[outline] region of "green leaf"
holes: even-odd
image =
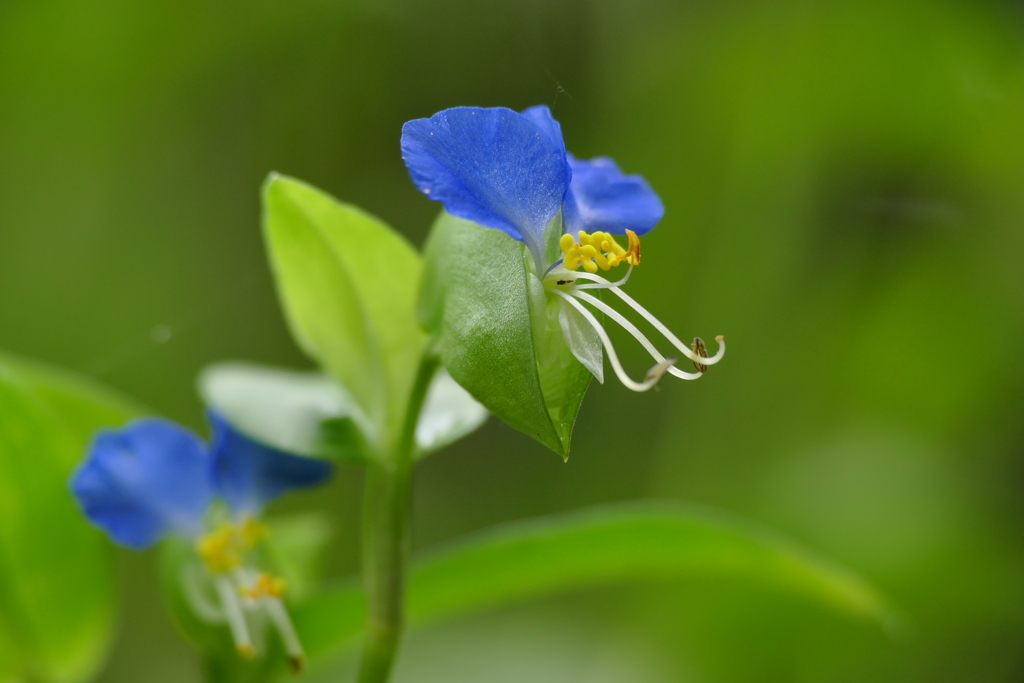
[[[410,574],[407,607],[410,622],[422,624],[478,610],[609,582],[657,578],[720,577],[766,584],[817,600],[850,615],[888,624],[894,616],[878,592],[855,575],[824,560],[786,540],[732,516],[706,508],[669,504],[634,503],[599,507],[577,512],[500,526],[427,555],[415,562]],[[292,612],[310,656],[324,656],[352,644],[364,628],[365,602],[358,585],[347,584],[311,597]]]
[[[487,409],[479,403],[455,381],[445,369],[440,368],[431,382],[417,425],[415,435],[417,450],[417,457],[423,457],[451,444],[479,428],[489,416]]]
[[[300,347],[339,381],[375,426],[374,443],[383,450],[398,436],[412,382],[426,339],[414,321],[414,309],[422,268],[418,253],[397,233],[377,219],[297,180],[272,174],[264,186],[264,231],[281,301],[294,336]]]
[[[558,316],[559,303],[547,295],[532,268],[532,258],[524,245],[500,231],[486,228],[442,213],[434,226],[426,248],[424,284],[418,311],[421,323],[431,334],[449,374],[493,414],[567,458],[573,424],[591,375],[574,357],[564,340]]]
[[[297,372],[238,362],[215,364],[204,369],[198,379],[199,391],[206,405],[221,413],[234,428],[254,439],[288,452],[313,457],[342,461],[359,461],[366,458],[367,432],[371,431],[366,418],[350,396],[331,378],[319,372]]]
[[[200,374],[199,389],[205,403],[219,412],[237,429],[254,439],[295,454],[341,461],[360,461],[367,457],[366,423],[354,401],[333,379],[316,372],[297,372],[236,362],[211,365]],[[452,443],[478,428],[489,417],[486,409],[477,402],[443,370],[438,370],[429,388],[416,430],[417,457],[422,457]]]
[[[39,364],[0,354],[0,677],[60,683],[88,680],[102,661],[108,648],[114,625],[114,593],[109,540],[86,522],[69,492],[68,481],[74,467],[83,457],[96,429],[122,424],[141,413],[132,403],[83,379]]]

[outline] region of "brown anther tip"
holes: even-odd
[[[718,335],[715,339],[716,342],[720,343],[724,341],[724,336],[722,335]]]
[[[291,670],[294,675],[298,675],[304,672],[306,663],[304,657],[300,656],[289,656],[289,665]]]
[[[704,341],[699,337],[694,337],[691,347],[692,351],[698,356],[705,359],[708,356]],[[702,374],[708,370],[707,366],[696,361],[694,361],[695,368]]]
[[[249,660],[253,659],[257,656],[257,652],[255,648],[250,644],[242,644],[237,647],[239,655],[243,658]]]

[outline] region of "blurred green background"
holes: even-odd
[[[193,377],[207,363],[230,358],[309,368],[290,340],[274,296],[259,233],[258,185],[272,169],[302,178],[385,219],[420,245],[438,207],[414,191],[398,155],[400,124],[453,105],[551,105],[576,156],[609,155],[649,179],[667,204],[666,219],[644,243],[645,260],[628,289],[682,336],[727,334],[729,356],[699,383],[666,383],[648,395],[594,384],[583,407],[569,464],[497,421],[419,468],[415,504],[416,546],[421,547],[502,521],[626,498],[684,499],[725,508],[772,527],[864,574],[908,614],[912,627],[894,636],[794,597],[724,581],[623,583],[411,633],[399,665],[398,681],[664,682],[831,681],[1024,681],[1024,361],[1024,16],[1017,5],[990,1],[524,1],[520,2],[414,1],[2,0],[0,12],[0,347],[77,369],[199,429],[203,421]],[[151,556],[122,553],[125,622],[102,681],[199,681],[199,665],[165,616]],[[328,506],[341,521],[327,570],[338,577],[358,570],[359,472],[345,468],[332,486],[290,504]],[[623,351],[636,374],[647,366],[642,353]]]

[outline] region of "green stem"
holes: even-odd
[[[404,625],[404,602],[407,560],[410,549],[410,502],[416,425],[432,378],[437,366],[437,359],[428,352],[421,361],[409,401],[401,433],[392,456],[367,466],[364,494],[363,545],[363,575],[368,604],[368,627],[358,678],[359,683],[384,683],[388,680],[401,638]]]

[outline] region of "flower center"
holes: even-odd
[[[592,274],[597,273],[599,268],[606,271],[624,262],[634,266],[640,264],[641,258],[639,239],[635,232],[627,229],[628,249],[621,246],[609,233],[601,231],[590,233],[578,231],[578,241],[569,232],[560,237],[559,245],[563,254],[563,266],[570,271],[574,271],[582,266],[584,270]]]
[[[196,547],[197,553],[212,574],[224,574],[239,568],[245,555],[257,547],[268,535],[268,529],[256,519],[248,518],[238,524],[227,521],[223,522],[212,531],[199,538]]]
[[[622,286],[628,281],[634,267],[640,263],[640,240],[634,232],[627,229],[629,248],[624,248],[607,232],[578,232],[578,241],[569,233],[561,235],[559,243],[564,259],[550,268],[545,276],[544,285],[547,292],[561,299],[565,305],[579,314],[577,318],[567,317],[561,319],[566,340],[574,354],[602,382],[604,374],[588,365],[594,357],[593,352],[575,346],[586,343],[581,336],[570,332],[573,326],[585,325],[593,329],[616,375],[625,386],[635,391],[645,391],[655,386],[666,373],[684,380],[699,379],[713,365],[721,360],[726,349],[722,336],[715,337],[719,349],[710,357],[702,339],[695,337],[691,345],[686,345],[650,312],[622,290]],[[655,362],[641,381],[631,379],[621,365],[610,338],[590,307],[617,324],[641,344]],[[659,332],[678,353],[692,361],[697,372],[687,372],[675,366],[677,358],[664,355],[637,326],[618,311],[600,298],[592,295],[586,290],[608,290]],[[608,270],[624,262],[630,266],[623,277],[614,282],[596,274],[599,269]],[[586,273],[577,272],[581,266]]]
[[[261,572],[253,582],[251,586],[244,586],[239,588],[240,594],[250,599],[255,600],[266,597],[280,598],[283,597],[286,587],[286,583],[283,578],[274,576],[267,572]]]

